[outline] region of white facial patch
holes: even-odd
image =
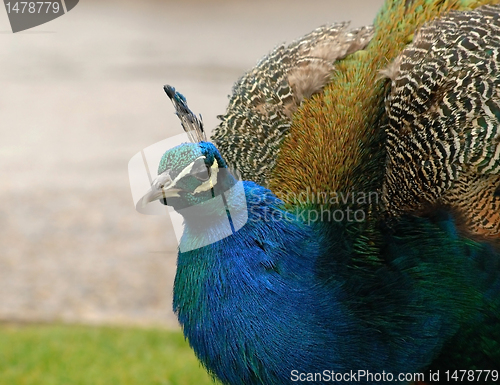
[[[217,160],[213,160],[215,161],[211,167],[211,175],[209,179],[196,188],[193,192],[193,194],[207,191],[211,189],[216,185],[217,181],[217,174],[219,169],[218,166]]]
[[[193,194],[207,191],[213,188],[213,187],[217,182],[218,164],[216,159],[214,159],[214,163],[211,167],[211,175],[209,179],[196,188],[193,192]],[[170,185],[171,187],[175,186],[177,182],[185,176],[191,173],[191,171],[194,166],[196,161],[200,159],[205,159],[205,156],[200,156],[182,170],[175,178]]]
[[[196,157],[195,161],[191,163],[182,170],[176,177],[172,182],[171,186],[175,186],[177,182],[185,176],[189,174],[194,166],[195,162],[199,159],[203,159],[206,158],[203,156],[201,156],[197,158]]]

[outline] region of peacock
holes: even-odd
[[[500,202],[500,6],[486,0],[387,0],[372,26],[351,30],[345,22],[321,27],[288,46],[279,46],[236,82],[227,110],[209,142],[201,120],[189,108],[185,97],[169,85],[164,87],[191,141],[165,151],[149,192],[139,202],[142,206],[158,199],[184,216],[184,229],[174,285],[174,310],[190,345],[209,373],[225,384],[355,383],[378,384],[424,382],[497,384],[500,370]]]

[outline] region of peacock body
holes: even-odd
[[[182,241],[189,251],[179,253],[174,289],[174,308],[189,343],[209,372],[226,384],[290,384],[301,374],[322,373],[320,377],[302,377],[305,383],[349,382],[386,384],[397,381],[400,373],[425,373],[452,369],[498,370],[500,366],[500,256],[496,202],[498,159],[498,63],[500,6],[481,6],[494,1],[414,1],[388,1],[371,27],[348,31],[345,23],[321,28],[288,47],[279,47],[236,83],[228,109],[213,137],[217,147],[205,140],[202,124],[187,107],[186,100],[171,87],[165,88],[193,141],[167,151],[160,162],[157,178],[141,204],[158,199],[184,214],[185,229]],[[219,234],[229,215],[232,235],[225,237]],[[246,181],[238,183],[228,166],[236,166]],[[335,217],[335,211],[347,214],[350,210],[364,215]],[[491,377],[478,383],[495,383],[499,378]],[[369,191],[381,199],[365,199]],[[219,197],[224,205],[209,204]],[[198,207],[195,215],[185,208]],[[234,193],[239,184],[244,194]],[[205,239],[218,240],[206,245]]]

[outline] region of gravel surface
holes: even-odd
[[[185,94],[193,110],[202,113],[207,129],[217,125],[216,115],[224,112],[233,82],[278,43],[291,41],[320,25],[334,21],[353,20],[353,27],[370,23],[382,1],[294,1],[187,1],[165,2],[99,1],[84,0],[66,15],[36,28],[15,34],[11,34],[6,12],[0,11],[0,123],[0,246],[0,320],[145,324],[178,327],[170,306],[177,247],[169,217],[144,216],[134,210],[127,173],[128,160],[138,151],[169,136],[180,133],[180,127],[162,87],[167,82]]]

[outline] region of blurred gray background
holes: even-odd
[[[71,12],[49,23],[12,35],[6,11],[0,11],[0,321],[52,321],[157,325],[177,327],[171,304],[177,245],[169,217],[143,216],[134,210],[126,166],[133,155],[151,144],[181,132],[171,104],[162,89],[164,83],[172,84],[186,96],[193,111],[201,113],[209,131],[217,125],[216,115],[224,113],[233,82],[278,44],[291,41],[325,23],[351,20],[354,27],[371,23],[383,0],[299,0],[128,1],[102,1],[82,0]]]

